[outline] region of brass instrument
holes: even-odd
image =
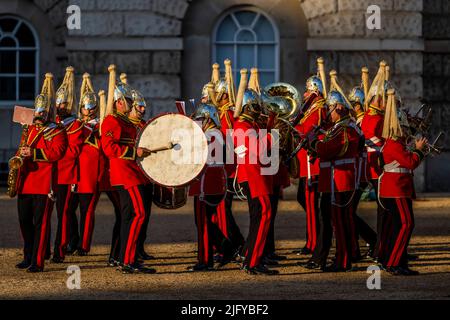
[[[296,88],[291,85],[286,83],[279,82],[270,84],[263,89],[261,93],[262,106],[266,116],[271,120],[270,114],[276,114],[275,127],[280,128],[280,150],[285,164],[289,169],[290,174],[293,178],[298,176],[299,165],[298,160],[295,156],[298,151],[298,147],[301,143],[302,139],[295,127],[299,122],[303,114],[300,101],[301,101],[299,93]],[[295,149],[297,152],[293,153]]]
[[[14,198],[17,194],[18,182],[21,167],[23,166],[24,160],[20,155],[16,155],[10,159],[8,163],[9,167],[9,171],[7,181],[8,188],[7,189],[7,194],[10,198]],[[28,125],[23,125],[23,127],[19,149],[26,146],[26,141],[28,137],[28,129],[29,129]]]

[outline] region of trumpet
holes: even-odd
[[[445,137],[445,133],[441,130],[438,135],[432,143],[428,142],[425,146],[425,147],[422,151],[425,156],[429,156],[433,157],[441,154],[442,152],[443,147],[439,145],[441,140]],[[410,150],[414,150],[415,148],[415,141],[418,137],[419,139],[423,135],[419,134],[417,135],[410,135],[407,140],[408,149]]]
[[[24,160],[19,154],[13,157],[8,161],[9,171],[7,181],[7,194],[10,198],[14,198],[17,194],[18,183],[20,172],[21,167],[23,166]],[[29,129],[28,125],[24,125],[23,128],[19,148],[26,146],[26,141],[28,137],[28,129]]]

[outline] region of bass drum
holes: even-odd
[[[177,209],[182,207],[186,204],[188,195],[188,187],[165,187],[155,184],[153,190],[153,203],[160,208],[172,210]]]

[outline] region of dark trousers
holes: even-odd
[[[234,250],[236,250],[244,245],[245,240],[242,234],[238,225],[235,220],[232,211],[233,192],[227,192],[225,197],[220,203],[217,207],[217,216],[216,220],[219,227],[223,234],[229,239],[232,244]],[[227,182],[227,186],[228,190],[233,190],[233,185],[234,179],[228,177]]]
[[[71,190],[71,185],[61,185],[56,186],[56,206],[58,222],[57,227],[56,235],[54,245],[54,256],[64,259],[66,253],[67,247],[70,241],[71,235],[71,229],[72,231],[72,237],[74,237],[74,233],[78,234],[78,223],[76,220],[76,213],[71,203],[74,195]]]
[[[277,214],[281,187],[277,186],[278,187],[274,187],[274,190],[273,195],[269,195],[270,199],[272,213],[270,221],[270,225],[268,234],[264,251],[264,256],[270,255],[275,253],[275,237],[274,233],[275,227],[275,218]]]
[[[43,268],[47,249],[50,238],[51,215],[54,203],[47,195],[18,195],[18,214],[20,227],[24,242],[24,247],[23,251],[25,260],[38,267]]]
[[[80,211],[80,227],[78,231],[78,225],[70,227],[71,239],[70,244],[78,238],[78,242],[75,248],[88,252],[90,251],[95,221],[95,212],[97,204],[99,199],[100,193],[96,192],[97,193],[74,193],[72,197],[70,213],[75,213],[79,205]],[[71,221],[77,220],[75,215],[75,219],[72,218]]]
[[[121,241],[120,259],[119,261],[125,265],[131,265],[136,263],[136,253],[138,238],[146,217],[150,213],[151,202],[147,200],[152,198],[148,188],[144,185],[138,185],[126,189],[122,187],[118,188],[119,192],[121,209],[121,231],[120,235]]]
[[[377,234],[362,218],[358,216],[357,212],[358,206],[360,202],[362,194],[367,187],[369,183],[361,183],[360,188],[355,192],[354,201],[354,218],[356,230],[357,237],[361,237],[372,249],[374,249],[377,241]]]
[[[260,264],[264,251],[265,245],[269,231],[272,212],[269,194],[252,198],[248,183],[241,183],[245,196],[246,195],[249,208],[250,218],[250,222],[249,231],[246,243],[244,247],[244,252],[245,257],[244,264],[245,265],[251,268],[255,267]]]
[[[387,215],[389,215],[391,219],[384,219],[384,225],[385,229],[383,231],[386,235],[387,240],[386,251],[379,257],[382,263],[388,267],[407,266],[408,262],[407,257],[407,250],[415,224],[413,212],[412,201],[410,198],[382,198],[381,200],[383,205],[388,211]]]
[[[114,259],[115,261],[119,261],[120,253],[120,241],[121,219],[121,215],[120,196],[118,191],[114,190],[115,191],[107,191],[106,193],[109,199],[113,205],[115,217],[115,220],[113,228],[112,235],[110,254],[109,259]]]
[[[145,201],[148,202],[150,207],[146,213],[145,219],[140,232],[139,235],[137,245],[137,252],[140,253],[144,253],[145,251],[144,249],[145,243],[147,236],[148,227],[151,214],[151,210],[153,194],[153,184],[149,184],[144,187],[148,190],[145,191],[146,195],[150,198],[146,198]]]
[[[328,255],[332,244],[332,237],[333,233],[331,219],[331,193],[321,193],[320,199],[319,222],[319,231],[317,239],[317,243],[312,256],[312,260],[321,265],[326,264]]]
[[[215,203],[219,203],[222,198],[222,194],[218,196],[214,195],[207,195],[202,202],[198,196],[194,196],[194,204],[195,222],[197,227],[198,241],[198,263],[213,266],[214,262],[213,251],[213,246],[226,257],[231,259],[232,247],[231,242],[226,238],[220,229],[217,224],[213,223],[212,218],[216,214],[217,206]]]

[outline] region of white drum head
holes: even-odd
[[[207,139],[201,127],[191,119],[181,114],[166,114],[151,120],[141,132],[137,142],[137,146],[146,148],[152,150],[156,150],[173,145],[173,149],[159,151],[143,159],[138,159],[138,163],[149,179],[160,185],[168,187],[176,187],[188,184],[200,174],[206,165],[208,154],[208,144]]]

